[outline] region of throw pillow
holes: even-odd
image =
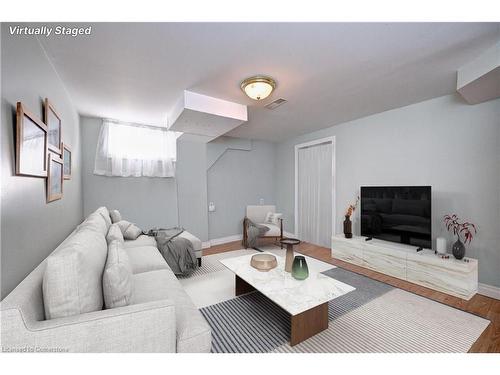
[[[111,227],[112,221],[110,217],[110,214],[107,208],[105,207],[101,207],[94,212],[96,212],[100,214],[106,223],[107,228]]]
[[[64,317],[101,310],[103,305],[102,276],[108,250],[104,235],[88,226],[79,229],[64,241],[62,245],[47,258],[42,284],[45,319],[51,319]]]
[[[105,237],[109,228],[105,220],[101,214],[97,212],[95,212],[91,214],[78,226],[78,229],[84,228],[88,228],[98,232],[104,237]]]
[[[122,220],[122,219],[121,215],[119,211],[115,209],[110,211],[110,215],[112,223],[117,223]]]
[[[264,222],[267,223],[273,223],[273,219],[274,213],[270,212],[269,211],[266,215]]]
[[[129,240],[134,240],[142,234],[142,230],[138,227],[136,225],[124,220],[122,220],[117,223],[120,228],[123,235],[124,239]]]
[[[274,213],[272,219],[272,223],[275,225],[279,226],[280,224],[279,219],[282,218],[283,214],[279,213]]]
[[[132,297],[132,271],[129,258],[120,241],[114,240],[109,245],[107,259],[102,279],[102,283],[105,306],[107,309],[130,305],[131,297]]]
[[[113,241],[116,240],[122,243],[124,242],[124,237],[122,232],[118,224],[116,223],[111,225],[108,231],[106,238],[108,245]]]

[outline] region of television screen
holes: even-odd
[[[426,248],[432,248],[431,227],[431,186],[394,186],[392,187],[361,187],[361,235],[364,236]]]

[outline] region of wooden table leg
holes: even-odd
[[[291,315],[291,334],[290,345],[293,346],[307,339],[328,328],[328,303],[324,303],[297,315]]]
[[[293,244],[287,244],[286,252],[285,267],[285,271],[290,273],[292,270],[292,265],[294,258]]]
[[[242,279],[239,276],[235,275],[235,295],[237,296],[248,293],[254,291],[256,289]]]

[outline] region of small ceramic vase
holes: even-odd
[[[306,279],[309,275],[309,273],[307,263],[304,256],[295,256],[292,267],[292,275],[295,279],[302,280]]]

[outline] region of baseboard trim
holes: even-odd
[[[242,240],[242,235],[240,234],[236,235],[235,235],[219,238],[210,240],[210,246],[220,245],[223,244],[231,242],[238,241]]]
[[[293,233],[284,231],[283,233],[284,237],[293,238],[294,238],[297,236]]]
[[[487,284],[479,283],[478,286],[478,294],[479,294],[496,299],[500,300],[500,287],[493,286]]]
[[[202,242],[202,249],[206,249],[211,247],[210,241],[206,241]]]

